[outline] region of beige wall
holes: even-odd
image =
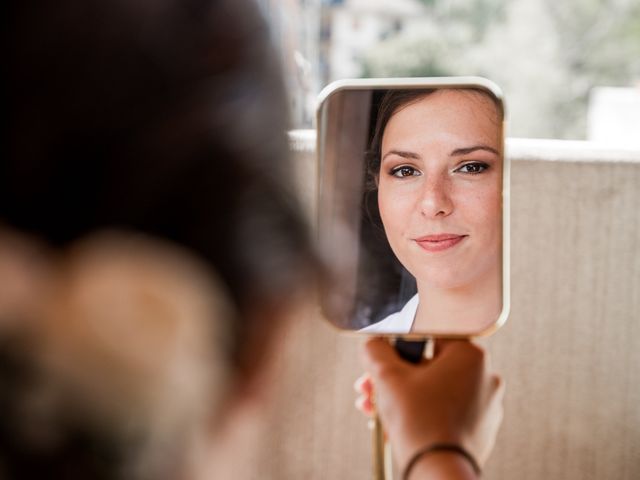
[[[484,476],[488,479],[582,479],[640,479],[640,153],[602,151],[586,143],[515,141],[508,142],[508,153],[512,159],[512,212],[511,217],[512,309],[508,324],[485,342],[493,354],[494,366],[507,378],[506,417],[493,455]],[[369,479],[370,442],[365,420],[354,410],[352,383],[361,371],[358,357],[359,339],[340,335],[312,317],[300,319],[282,341],[275,410],[266,412],[270,431],[248,474],[251,479]],[[313,135],[296,135],[293,143],[302,187],[310,209],[315,195]]]

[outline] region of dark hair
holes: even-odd
[[[386,126],[391,118],[399,109],[435,92],[435,89],[410,89],[408,90],[389,90],[384,93],[377,111],[374,111],[376,120],[369,148],[366,154],[366,159],[367,171],[370,176],[372,181],[376,182],[376,178],[379,173],[381,161],[381,155],[382,139]],[[376,186],[375,182],[372,187]]]
[[[35,234],[55,245],[63,246],[98,228],[122,228],[146,233],[182,244],[206,260],[224,280],[241,314],[260,301],[279,302],[300,279],[301,266],[312,258],[307,233],[292,187],[292,175],[288,157],[286,104],[278,64],[272,51],[266,26],[252,2],[185,0],[131,1],[68,0],[31,3],[12,1],[12,14],[5,37],[6,61],[3,153],[0,162],[0,221]],[[238,345],[253,326],[237,323]]]
[[[305,223],[294,194],[286,134],[288,123],[283,84],[266,25],[253,1],[208,0],[68,0],[25,2],[9,0],[3,35],[5,69],[4,122],[0,162],[0,222],[35,235],[54,246],[63,247],[93,231],[112,227],[152,235],[185,247],[205,261],[225,283],[238,312],[228,347],[231,360],[240,368],[253,361],[251,347],[266,339],[272,317],[254,314],[284,302],[303,285],[316,264]]]

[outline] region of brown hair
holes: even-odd
[[[367,152],[367,170],[374,180],[379,173],[381,160],[381,152],[382,140],[386,126],[393,115],[401,108],[417,101],[424,97],[434,93],[435,89],[413,89],[409,90],[390,90],[386,92],[382,98],[377,112],[374,130],[369,149]]]

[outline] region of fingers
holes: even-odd
[[[453,355],[466,357],[470,360],[476,360],[484,358],[486,354],[485,350],[480,346],[466,339],[457,339],[455,340],[437,340],[435,348],[436,358],[439,356],[446,356]]]
[[[478,374],[488,371],[488,355],[484,348],[468,340],[438,340],[436,344],[437,353],[434,359],[416,364],[411,364],[400,358],[395,349],[386,339],[378,337],[367,340],[363,348],[363,361],[365,368],[370,374],[375,382],[391,380],[416,368],[423,369],[432,364],[431,370],[441,370],[456,371],[465,370],[474,371]]]
[[[359,394],[355,401],[355,408],[368,416],[374,415],[374,401],[373,384],[369,375],[365,373],[358,378],[354,383],[354,390]]]
[[[449,371],[451,375],[457,372],[464,372],[481,376],[487,374],[489,370],[489,355],[484,348],[468,340],[447,340],[438,346],[438,353],[431,362],[432,366],[435,370],[444,370]]]
[[[389,371],[402,369],[406,367],[407,363],[399,357],[393,346],[390,345],[388,341],[379,337],[368,339],[364,345],[363,352],[363,362],[366,370],[376,379],[378,379]]]
[[[361,394],[370,395],[373,391],[373,384],[370,377],[367,373],[363,373],[354,383],[354,388],[357,393]]]
[[[356,398],[355,402],[355,406],[357,410],[368,416],[374,415],[375,411],[375,407],[373,402],[373,398],[374,397],[370,396],[361,395]]]
[[[456,363],[463,365],[474,365],[488,371],[488,355],[484,348],[468,340],[437,340],[435,347],[435,358],[428,363],[446,363],[451,361],[451,357],[455,357]],[[369,339],[364,345],[363,352],[363,358],[365,369],[369,371],[375,379],[387,370],[400,370],[408,368],[409,364],[400,358],[392,345],[385,338],[377,337]]]

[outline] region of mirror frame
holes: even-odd
[[[318,97],[316,116],[316,150],[317,184],[316,235],[319,241],[321,237],[320,227],[322,214],[325,153],[324,148],[328,126],[328,101],[331,96],[339,92],[351,90],[384,90],[395,89],[402,90],[426,88],[466,89],[471,88],[486,90],[495,97],[502,109],[503,119],[500,128],[503,166],[502,193],[502,310],[495,322],[483,330],[467,334],[417,333],[386,333],[364,332],[339,327],[325,315],[319,304],[320,316],[340,333],[353,334],[360,336],[378,336],[418,340],[426,338],[458,338],[487,337],[503,326],[507,320],[510,310],[510,162],[505,149],[506,111],[502,91],[498,85],[487,79],[475,76],[462,76],[457,77],[376,78],[346,79],[335,81],[323,88]]]

